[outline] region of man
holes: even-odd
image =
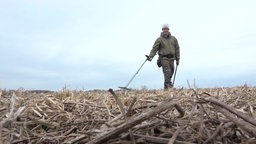
[[[164,89],[168,89],[173,87],[173,85],[171,81],[173,73],[174,73],[174,60],[176,60],[176,65],[179,65],[180,55],[180,50],[179,45],[177,40],[174,36],[173,37],[169,31],[169,26],[168,24],[164,24],[162,27],[162,31],[160,37],[156,39],[156,40],[150,53],[147,60],[150,61],[151,61],[156,54],[157,51],[159,56],[157,63],[160,68],[162,65],[162,68],[164,76]]]

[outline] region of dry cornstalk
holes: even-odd
[[[118,105],[120,109],[122,114],[126,121],[127,123],[127,113],[125,113],[125,110],[123,105],[121,101],[118,97],[111,88],[110,90],[109,88],[109,92],[113,95],[115,100],[116,100],[116,102]],[[135,143],[135,141],[131,131],[129,130],[128,129],[130,137],[133,143]]]
[[[109,91],[113,96],[116,101],[116,102],[118,105],[120,109],[122,114],[123,114],[124,117],[125,115],[125,110],[123,105],[121,101],[118,96],[114,93],[113,89],[109,89]]]
[[[218,100],[212,97],[208,97],[204,98],[200,98],[208,102],[210,102],[210,103],[218,106],[224,108],[230,112],[236,115],[246,121],[250,123],[255,126],[256,126],[256,120],[255,120],[249,116],[244,114],[245,113],[242,113],[238,111],[234,108],[230,106],[225,103]]]
[[[177,137],[182,128],[180,126],[175,132],[172,137],[169,141],[168,144],[174,144],[175,140]]]
[[[231,112],[226,109],[221,108],[220,106],[214,105],[213,104],[214,108],[215,108],[228,118],[229,120],[233,122],[238,126],[240,127],[251,135],[255,137],[256,137],[256,127],[252,125],[251,124],[246,122],[242,120],[237,118],[231,114]]]
[[[216,128],[215,132],[203,143],[205,144],[211,141],[212,140],[219,134],[223,127],[223,122]]]
[[[170,139],[157,137],[144,135],[138,134],[134,134],[134,137],[139,138],[141,138],[147,142],[151,143],[160,144],[166,144],[170,141],[168,140]],[[177,140],[176,139],[175,144],[197,144],[195,143],[187,142],[183,141],[179,141]]]
[[[127,111],[126,115],[129,115],[130,111],[131,113],[132,108],[136,102],[138,100],[136,99],[138,98],[134,97],[130,105],[129,106],[128,110]]]
[[[76,138],[71,140],[67,142],[62,143],[64,144],[73,144],[81,141],[89,137],[87,136],[89,135],[81,135],[77,137]]]
[[[117,127],[117,128],[107,133],[100,135],[102,136],[97,137],[88,143],[89,144],[98,144],[104,142],[105,142],[110,139],[116,137],[121,133],[128,130],[130,128],[158,114],[162,112],[171,107],[174,107],[174,102],[170,101],[173,99],[169,99],[162,103],[154,109],[146,113],[144,113],[135,118],[130,120],[126,123]]]
[[[177,104],[175,104],[175,107],[176,109],[180,114],[179,118],[182,118],[183,117],[185,113],[181,106]]]
[[[45,143],[49,142],[62,143],[86,143],[97,138],[100,135],[112,132],[116,132],[118,127],[120,131],[110,138],[109,143],[115,143],[122,142],[133,143],[129,137],[133,136],[135,142],[142,142],[147,143],[162,140],[166,144],[172,139],[177,143],[238,143],[242,141],[244,143],[255,143],[255,126],[227,109],[213,102],[206,101],[207,105],[200,103],[206,93],[207,95],[221,100],[226,104],[232,104],[232,108],[254,120],[255,114],[256,102],[255,98],[256,92],[256,87],[242,87],[227,88],[195,89],[173,89],[170,91],[154,90],[132,91],[116,91],[116,94],[120,100],[126,102],[122,106],[125,112],[126,119],[122,119],[124,114],[114,98],[102,99],[102,97],[106,97],[113,96],[107,91],[67,91],[63,94],[58,92],[51,95],[44,93],[34,93],[26,90],[10,91],[2,91],[0,102],[0,123],[4,124],[0,131],[0,143]],[[163,101],[171,97],[178,100],[173,107],[168,108],[162,112],[148,118],[141,122],[137,121],[137,124],[131,124],[132,119],[137,119],[146,113],[160,106],[158,102]],[[179,131],[176,138],[177,127],[185,127]],[[13,92],[17,96],[14,100]],[[106,121],[110,124],[108,128]],[[200,134],[198,128],[202,129]],[[124,125],[125,129],[120,130]],[[174,115],[178,111],[178,116]],[[128,129],[126,124],[130,124]],[[10,109],[13,104],[13,110]],[[176,110],[172,111],[175,106]],[[236,135],[236,139],[232,138]],[[135,98],[139,99],[136,102]],[[38,115],[33,109],[37,111]]]

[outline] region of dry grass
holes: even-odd
[[[163,144],[174,136],[175,131],[179,130],[175,139],[175,143],[256,143],[254,130],[248,131],[247,125],[252,128],[256,129],[256,126],[245,121],[233,113],[229,113],[231,117],[225,115],[226,109],[220,108],[204,99],[204,98],[213,97],[251,118],[256,120],[256,87],[241,86],[230,88],[193,89],[173,89],[168,91],[158,90],[150,90],[114,91],[120,99],[126,112],[132,102],[136,98],[135,104],[131,108],[126,118],[122,117],[121,111],[114,98],[108,91],[78,91],[66,90],[55,92],[46,92],[21,90],[13,91],[2,90],[0,93],[0,143],[81,143],[85,143],[97,138],[101,135],[111,131],[120,125],[124,125],[138,116],[151,110],[158,106],[161,102],[171,98],[173,102],[181,107],[184,112],[184,116],[180,118],[180,114],[175,108],[167,110],[140,123],[133,127],[129,131],[124,131],[118,135],[112,137],[107,143],[156,143],[149,140],[143,136],[150,136],[154,138],[161,138]],[[239,125],[236,120],[243,121],[246,125]]]

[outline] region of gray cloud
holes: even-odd
[[[181,49],[181,63],[177,77],[177,86],[187,86],[187,81],[195,78],[199,87],[226,86],[238,85],[246,82],[255,86],[255,69],[256,65],[254,58],[255,49],[254,36],[256,32],[256,21],[251,17],[255,17],[254,1],[245,2],[233,1],[218,1],[207,2],[198,0],[189,2],[184,6],[184,1],[175,2],[165,1],[148,2],[146,6],[143,1],[129,1],[125,2],[113,1],[79,1],[75,2],[63,1],[31,1],[1,2],[0,9],[0,54],[0,88],[14,88],[23,87],[31,89],[51,89],[56,90],[60,89],[65,85],[75,89],[106,89],[110,87],[115,88],[119,86],[125,86],[144,60],[144,55],[148,53],[159,34],[163,23],[170,23],[172,34],[178,38]],[[151,63],[147,63],[135,78],[129,87],[139,88],[143,85],[153,88],[162,88],[163,78],[161,70],[156,67],[155,58]]]

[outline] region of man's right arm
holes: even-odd
[[[150,62],[156,54],[157,50],[158,51],[160,47],[160,41],[161,40],[157,39],[154,44],[152,50],[150,52],[149,56]]]

